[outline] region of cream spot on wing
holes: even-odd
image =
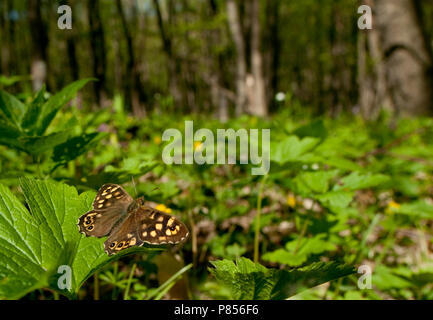
[[[178,231],[180,230],[180,226],[178,224],[176,227],[177,232]]]
[[[103,199],[101,200],[99,200],[98,203],[100,203],[100,204],[104,202],[106,200]]]
[[[114,193],[114,196],[117,197],[121,195],[122,194],[118,191]]]
[[[160,216],[157,221],[163,222],[162,221],[164,220],[164,216]]]
[[[113,187],[111,191],[111,192],[115,192],[118,188],[119,190],[119,186],[115,186],[117,187]]]
[[[141,234],[145,237],[147,237],[147,231],[146,231]]]
[[[157,230],[162,230],[163,225],[161,224],[156,224],[155,227]]]
[[[102,208],[103,206],[103,204],[99,204],[98,207],[98,208]]]
[[[166,237],[164,236],[160,236],[159,238],[159,242],[160,241],[166,240]]]
[[[136,244],[136,238],[135,237],[131,239],[129,245],[132,246]]]
[[[168,228],[166,231],[166,235],[169,236],[171,236],[171,232]]]
[[[154,230],[150,232],[151,237],[156,237],[156,233],[157,234],[155,230]]]
[[[112,194],[108,194],[106,197],[106,199],[110,199],[112,196]]]
[[[147,228],[147,224],[143,224],[142,227],[142,229],[146,229]]]
[[[97,214],[96,217],[98,218],[102,217],[102,214]]]
[[[167,224],[169,227],[172,225],[175,220],[172,216],[168,221]]]
[[[111,206],[111,202],[107,202],[105,205],[108,207]]]
[[[128,233],[127,236],[129,238],[131,238],[133,235],[134,234]]]

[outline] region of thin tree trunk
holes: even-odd
[[[223,122],[227,121],[229,117],[229,113],[227,99],[224,89],[225,85],[223,71],[224,73],[224,59],[222,54],[219,50],[216,55],[212,53],[212,44],[220,43],[221,37],[219,30],[212,30],[210,36],[210,41],[207,42],[211,44],[210,52],[210,56],[212,56],[212,60],[213,68],[211,78],[211,94],[212,102],[213,106],[217,109],[218,119]],[[212,17],[215,18],[218,13],[218,5],[216,0],[209,0],[209,3]]]
[[[42,2],[41,0],[28,0],[28,6],[29,18],[32,41],[31,73],[32,79],[32,86],[34,91],[40,90],[45,82],[46,82],[48,70],[48,54],[47,56],[48,40],[47,27],[42,18],[41,10]]]
[[[91,52],[93,64],[93,74],[98,80],[98,81],[93,82],[95,101],[100,105],[105,106],[107,97],[106,76],[106,49],[103,26],[100,15],[100,4],[99,0],[88,0],[87,3],[88,19],[90,27],[90,34]]]
[[[253,87],[254,87],[253,101],[251,101],[250,105],[251,107],[250,111],[253,115],[262,116],[266,116],[268,113],[266,96],[265,87],[265,82],[263,74],[263,58],[261,50],[261,40],[259,0],[252,0],[252,20],[251,43],[251,66],[254,83]]]
[[[236,104],[235,111],[237,116],[241,115],[245,111],[246,107],[247,98],[246,85],[247,67],[246,63],[245,42],[242,33],[239,14],[236,2],[233,0],[227,0],[227,11],[229,27],[234,42],[236,47]]]
[[[127,23],[121,0],[116,0],[116,4],[120,17],[122,25],[124,36],[126,40],[127,46],[127,60],[126,71],[124,75],[125,92],[125,96],[126,104],[132,106],[133,114],[137,117],[143,117],[146,113],[144,107],[140,102],[140,91],[142,97],[144,93],[141,85],[140,76],[136,62],[134,51],[132,34],[129,30],[128,21]]]
[[[178,60],[177,60],[173,51],[171,36],[167,34],[167,32],[161,10],[158,0],[153,0],[153,1],[157,16],[157,20],[161,38],[162,39],[163,47],[168,59],[168,64],[169,82],[170,92],[173,97],[175,105],[178,107],[183,105],[182,93],[179,86],[178,76],[181,70]]]
[[[429,46],[424,36],[415,0],[376,0],[376,16],[377,26],[381,33],[381,40],[386,63],[386,72],[392,99],[398,113],[404,115],[427,115],[433,113],[432,76],[431,70],[432,66],[432,60]]]
[[[269,70],[265,75],[266,80],[267,102],[271,110],[275,111],[277,105],[275,102],[275,96],[278,91],[279,79],[278,72],[280,68],[281,41],[280,40],[280,8],[281,0],[275,0],[266,2],[266,16],[268,20],[268,27],[266,30],[268,42],[269,43],[266,49],[266,66],[265,70]]]

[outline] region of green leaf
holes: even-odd
[[[31,78],[28,76],[12,76],[8,77],[3,75],[0,75],[0,85],[6,86],[10,86],[18,82],[26,80],[28,80]]]
[[[24,146],[20,143],[19,138],[22,134],[22,133],[19,129],[9,122],[0,119],[0,144],[3,145],[20,150],[24,151]]]
[[[271,149],[271,160],[281,165],[287,162],[295,161],[299,161],[299,158],[304,154],[310,151],[316,147],[321,139],[317,138],[306,137],[301,140],[296,136],[289,136],[284,140],[275,145]]]
[[[53,157],[53,161],[58,162],[67,162],[71,160],[75,159],[79,156],[85,153],[107,135],[106,133],[92,133],[88,134],[85,134],[81,136],[74,137],[69,139],[65,142],[56,146],[54,149]]]
[[[343,209],[347,208],[352,201],[354,195],[354,191],[331,191],[324,194],[319,195],[315,195],[314,198],[315,198],[321,202],[321,204],[328,208],[337,213],[342,209]]]
[[[12,95],[4,91],[0,90],[0,119],[2,119],[10,125],[20,130],[20,124],[26,108],[25,105]]]
[[[52,149],[58,145],[64,143],[68,138],[70,134],[70,130],[66,131],[62,131],[50,134],[45,136],[29,137],[20,137],[19,141],[22,147],[29,153],[35,155],[45,152]]]
[[[289,184],[293,185],[293,189],[297,194],[307,195],[312,192],[315,193],[324,193],[328,191],[329,187],[329,181],[333,178],[339,173],[336,169],[331,171],[306,172],[298,174]]]
[[[423,200],[418,200],[411,203],[406,203],[401,205],[401,207],[396,210],[397,213],[402,214],[406,214],[410,216],[425,219],[433,219],[433,205],[430,204]]]
[[[246,258],[239,258],[234,262],[226,259],[211,262],[214,267],[209,270],[221,284],[229,288],[233,299],[246,299],[265,300],[274,299],[276,300],[285,299],[307,289],[329,281],[355,273],[355,269],[351,266],[343,265],[333,262],[326,263],[322,262],[314,263],[308,266],[289,270],[269,269]]]
[[[50,181],[41,181],[28,178],[21,178],[20,184],[30,212],[20,202],[9,189],[0,184],[0,297],[11,299],[16,299],[37,288],[50,288],[69,297],[74,297],[80,286],[94,272],[105,264],[128,254],[150,249],[132,248],[110,257],[104,253],[103,246],[104,239],[87,238],[78,232],[77,221],[79,216],[90,210],[95,191],[78,194],[75,188],[61,183]],[[61,290],[58,286],[58,279],[64,273],[58,273],[58,268],[63,265],[69,266],[71,270],[71,288]]]
[[[45,101],[45,85],[37,94],[33,101],[29,104],[25,113],[22,120],[21,127],[29,134],[35,133],[36,128],[39,116],[41,112],[42,107]]]
[[[357,172],[352,172],[351,174],[341,179],[341,185],[335,185],[333,189],[335,191],[342,190],[350,190],[354,191],[356,190],[369,188],[378,186],[386,182],[390,179],[388,176],[381,174],[373,174],[369,173],[364,175]]]
[[[262,256],[263,260],[272,262],[276,263],[285,264],[289,266],[299,266],[305,262],[311,254],[320,254],[327,251],[331,251],[336,250],[336,246],[328,240],[325,240],[327,234],[318,234],[311,238],[304,238],[300,241],[296,239],[287,243],[286,244],[286,249],[278,249],[272,252],[268,252]]]
[[[37,131],[36,131],[38,135],[42,135],[46,130],[51,122],[54,118],[59,110],[68,102],[72,99],[79,90],[90,81],[95,80],[95,79],[88,78],[73,82],[51,97],[47,102],[43,104],[40,115],[38,119]]]
[[[311,122],[296,129],[293,133],[299,137],[301,138],[306,137],[316,137],[321,139],[322,140],[326,139],[326,138],[328,134],[327,130],[325,127],[322,119],[318,119]]]

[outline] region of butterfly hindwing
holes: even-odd
[[[116,227],[105,242],[104,247],[107,254],[111,255],[132,246],[140,246],[144,243],[153,245],[174,244],[180,243],[187,238],[189,233],[185,225],[176,218],[172,216],[148,206],[139,206],[131,211],[122,223]]]
[[[148,206],[143,206],[138,209],[148,218],[141,223],[141,230],[140,237],[143,242],[156,245],[165,244],[177,244],[187,239],[189,232],[185,225],[180,220],[173,216]]]
[[[80,232],[88,236],[100,237],[108,235],[116,224],[125,217],[129,207],[134,201],[132,197],[121,187],[115,184],[104,184],[99,190],[93,203],[93,210],[90,211],[81,216],[78,221],[78,225]]]

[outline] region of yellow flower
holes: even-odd
[[[161,141],[161,137],[157,136],[155,136],[153,140],[155,144],[159,145],[160,144],[162,140]]]
[[[203,143],[199,141],[195,141],[194,144],[194,151],[199,150],[197,151],[201,151],[203,144]]]
[[[170,214],[172,211],[171,209],[167,207],[163,204],[159,204],[154,208],[156,209],[163,212]]]
[[[401,206],[401,205],[393,200],[391,200],[387,205],[386,210],[385,208],[385,213],[390,214],[395,213]]]
[[[293,194],[289,194],[287,197],[287,205],[292,208],[294,208],[296,205],[296,199],[294,195]]]

